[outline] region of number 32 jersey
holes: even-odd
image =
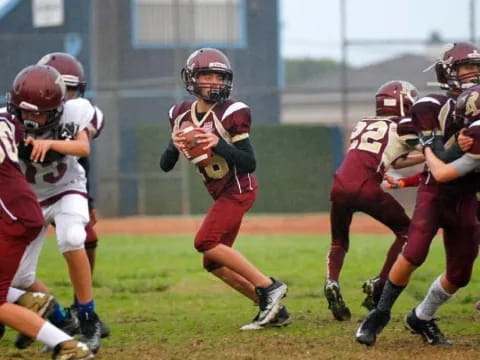
[[[174,131],[179,129],[183,121],[189,121],[197,126],[201,127],[208,132],[212,132],[233,146],[234,143],[248,138],[251,124],[251,119],[250,110],[246,104],[230,99],[219,105],[215,105],[213,109],[205,114],[202,119],[198,119],[195,110],[196,101],[185,101],[172,107],[169,112],[169,117],[171,126]],[[222,157],[214,152],[207,166],[197,168],[211,196],[216,199],[223,194],[232,193],[240,194],[245,192],[252,191],[257,188],[257,182],[252,173],[244,173],[233,164],[228,162]]]
[[[383,180],[384,175],[394,161],[400,157],[404,156],[413,149],[407,144],[407,140],[417,138],[410,118],[405,118],[401,119],[393,117],[372,117],[362,119],[357,123],[350,136],[350,147],[342,164],[335,174],[336,180],[346,183],[361,185],[367,180],[372,179],[379,183]]]

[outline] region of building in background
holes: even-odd
[[[234,69],[234,96],[249,104],[252,109],[254,125],[252,136],[259,162],[257,173],[262,190],[252,212],[315,212],[329,210],[328,191],[333,173],[342,160],[346,135],[360,117],[373,113],[373,96],[378,86],[388,80],[397,79],[412,81],[423,94],[438,89],[425,87],[427,82],[434,80],[433,71],[423,72],[434,60],[442,43],[438,36],[431,39],[424,55],[413,52],[359,68],[345,67],[344,77],[338,72],[322,78],[284,87],[280,40],[279,0],[4,0],[0,2],[0,45],[5,52],[0,59],[0,92],[6,92],[17,72],[49,52],[64,51],[76,56],[84,65],[88,78],[88,96],[101,107],[106,116],[106,126],[100,139],[94,142],[92,189],[102,216],[149,214],[186,214],[203,212],[208,196],[196,178],[196,171],[183,159],[173,171],[165,175],[158,170],[158,159],[170,136],[167,113],[171,105],[188,96],[180,79],[180,71],[190,53],[199,47],[216,47],[228,54]],[[367,53],[372,49],[369,43],[355,45]],[[381,41],[387,59],[389,42]],[[412,203],[412,191],[401,204]],[[412,42],[417,46],[424,43],[418,39]]]
[[[0,45],[4,52],[0,60],[0,91],[6,92],[17,72],[49,52],[64,51],[76,56],[84,65],[88,75],[89,95],[105,112],[107,125],[102,136],[94,145],[94,190],[99,208],[104,215],[122,215],[137,214],[143,202],[139,184],[146,179],[162,182],[163,175],[158,171],[157,161],[152,163],[150,171],[138,168],[138,139],[135,129],[142,124],[164,123],[167,132],[168,112],[170,106],[188,95],[180,79],[180,71],[190,53],[199,47],[217,47],[228,55],[234,69],[234,84],[233,97],[237,96],[251,106],[256,124],[279,124],[279,80],[280,76],[278,14],[278,0],[272,0],[81,0],[5,0],[0,3]],[[159,142],[156,156],[161,153],[164,144]],[[177,175],[181,182],[182,169]]]

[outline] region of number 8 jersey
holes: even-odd
[[[180,129],[182,121],[189,121],[209,132],[213,132],[219,137],[224,139],[227,143],[232,145],[236,142],[248,138],[251,124],[251,116],[249,107],[244,103],[233,100],[228,100],[219,105],[215,105],[211,110],[198,119],[195,109],[196,101],[185,101],[172,107],[169,112],[169,117],[171,126],[174,131]],[[252,173],[244,172],[234,164],[227,161],[222,157],[214,152],[208,165],[204,167],[198,167],[198,170],[211,196],[216,199],[221,195],[227,193],[241,193],[252,191],[258,186],[255,178]]]

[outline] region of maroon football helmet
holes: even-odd
[[[79,96],[83,96],[87,85],[85,74],[82,64],[70,54],[58,52],[56,53],[50,53],[42,57],[37,64],[42,65],[48,65],[54,67],[61,75],[68,89],[72,89],[77,90]]]
[[[409,82],[400,80],[394,80],[385,83],[378,89],[375,96],[376,98],[376,114],[379,116],[398,116],[403,117],[408,116],[415,102],[418,98],[418,92],[415,86]]]
[[[461,90],[466,89],[479,83],[480,73],[480,50],[474,45],[467,42],[460,42],[446,45],[446,50],[444,51],[443,58],[435,64],[435,69],[438,81],[442,89],[451,90]],[[479,65],[479,70],[475,72],[470,72],[459,77],[457,73],[457,66],[466,64],[475,64]],[[473,76],[475,79],[471,80]]]
[[[203,48],[193,52],[188,58],[185,66],[181,72],[181,76],[186,86],[186,90],[191,94],[200,97],[206,101],[212,103],[220,103],[229,98],[232,87],[233,78],[233,74],[229,60],[221,51],[213,48]],[[213,73],[220,73],[223,77],[223,83],[219,86],[216,84],[198,84],[197,79],[198,75],[202,73]],[[209,89],[206,95],[201,92],[205,88]]]
[[[59,72],[52,67],[44,65],[32,65],[27,67],[17,74],[10,90],[6,95],[7,101],[7,110],[18,118],[24,125],[27,131],[39,135],[51,129],[57,125],[63,112],[63,106],[66,93],[66,86]],[[28,119],[24,119],[22,115],[22,110],[34,113],[47,113],[47,120],[44,125],[40,125],[35,121]]]
[[[456,102],[455,111],[455,118],[461,125],[466,126],[480,119],[480,85],[476,85],[466,90],[460,94]]]

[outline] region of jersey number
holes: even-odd
[[[51,184],[55,184],[57,182],[63,177],[66,172],[67,168],[66,164],[62,162],[58,162],[54,168],[52,172],[44,174],[42,178],[44,182]],[[28,182],[32,184],[36,184],[36,179],[37,169],[34,165],[30,163],[26,163],[26,167],[25,176]]]
[[[203,168],[205,172],[206,175],[211,179],[220,179],[224,177],[229,171],[229,167],[227,162],[226,162],[224,158],[218,155],[215,155],[211,157],[211,158],[208,165]]]
[[[377,121],[369,124],[363,121],[357,123],[350,137],[351,143],[349,150],[354,149],[362,150],[370,152],[377,154],[380,152],[382,146],[382,142],[375,140],[379,140],[383,139],[388,130],[388,126],[386,122],[382,121]]]

